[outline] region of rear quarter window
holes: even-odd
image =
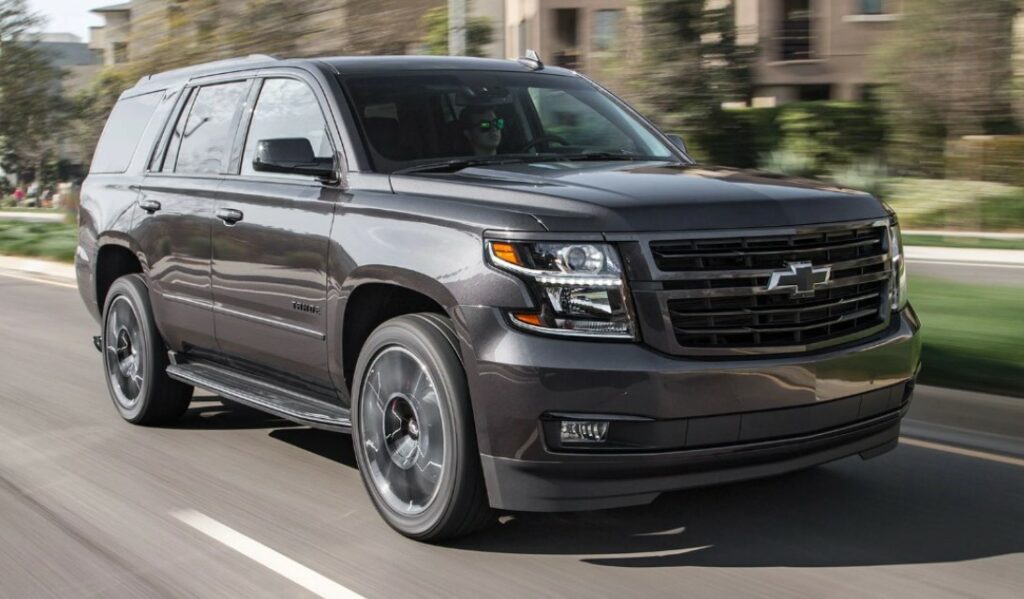
[[[90,170],[91,173],[122,173],[126,171],[138,147],[141,138],[165,93],[161,91],[122,99],[116,104],[107,121],[94,154]]]

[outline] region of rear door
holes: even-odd
[[[300,71],[282,70],[260,80],[252,93],[253,109],[247,114],[248,126],[237,143],[242,150],[236,173],[226,177],[219,192],[216,211],[220,218],[214,222],[212,275],[215,323],[219,347],[224,354],[244,365],[296,382],[306,382],[321,390],[330,386],[326,340],[326,312],[328,243],[336,204],[344,194],[337,185],[308,176],[273,174],[254,171],[252,164],[257,142],[265,139],[308,138],[318,159],[338,163],[336,148],[341,146],[328,124],[325,96],[315,79]]]
[[[231,162],[230,154],[245,100],[252,82],[246,78],[185,87],[179,113],[154,156],[140,189],[139,212],[135,234],[149,264],[150,290],[158,326],[171,348],[217,350],[212,309],[211,260],[211,235],[217,189]]]

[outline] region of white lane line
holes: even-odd
[[[3,276],[15,279],[45,284],[74,289],[78,289],[77,285],[28,276],[1,271],[0,272],[0,276]]]
[[[204,534],[214,539],[310,591],[320,597],[346,599],[364,599],[360,595],[268,547],[201,513],[194,510],[183,510],[170,513],[173,517]]]
[[[990,461],[1024,467],[1024,459],[954,446],[901,436],[900,443],[918,447]]]

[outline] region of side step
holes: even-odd
[[[347,409],[231,370],[208,362],[191,361],[183,363],[172,364],[167,367],[167,374],[172,378],[210,391],[226,399],[279,416],[297,423],[317,428],[345,432],[349,432],[351,428],[350,413]]]

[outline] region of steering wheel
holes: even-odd
[[[533,149],[537,146],[541,144],[555,142],[566,147],[572,144],[562,137],[557,135],[550,134],[548,135],[543,135],[528,142],[522,147],[521,152],[527,152]]]

